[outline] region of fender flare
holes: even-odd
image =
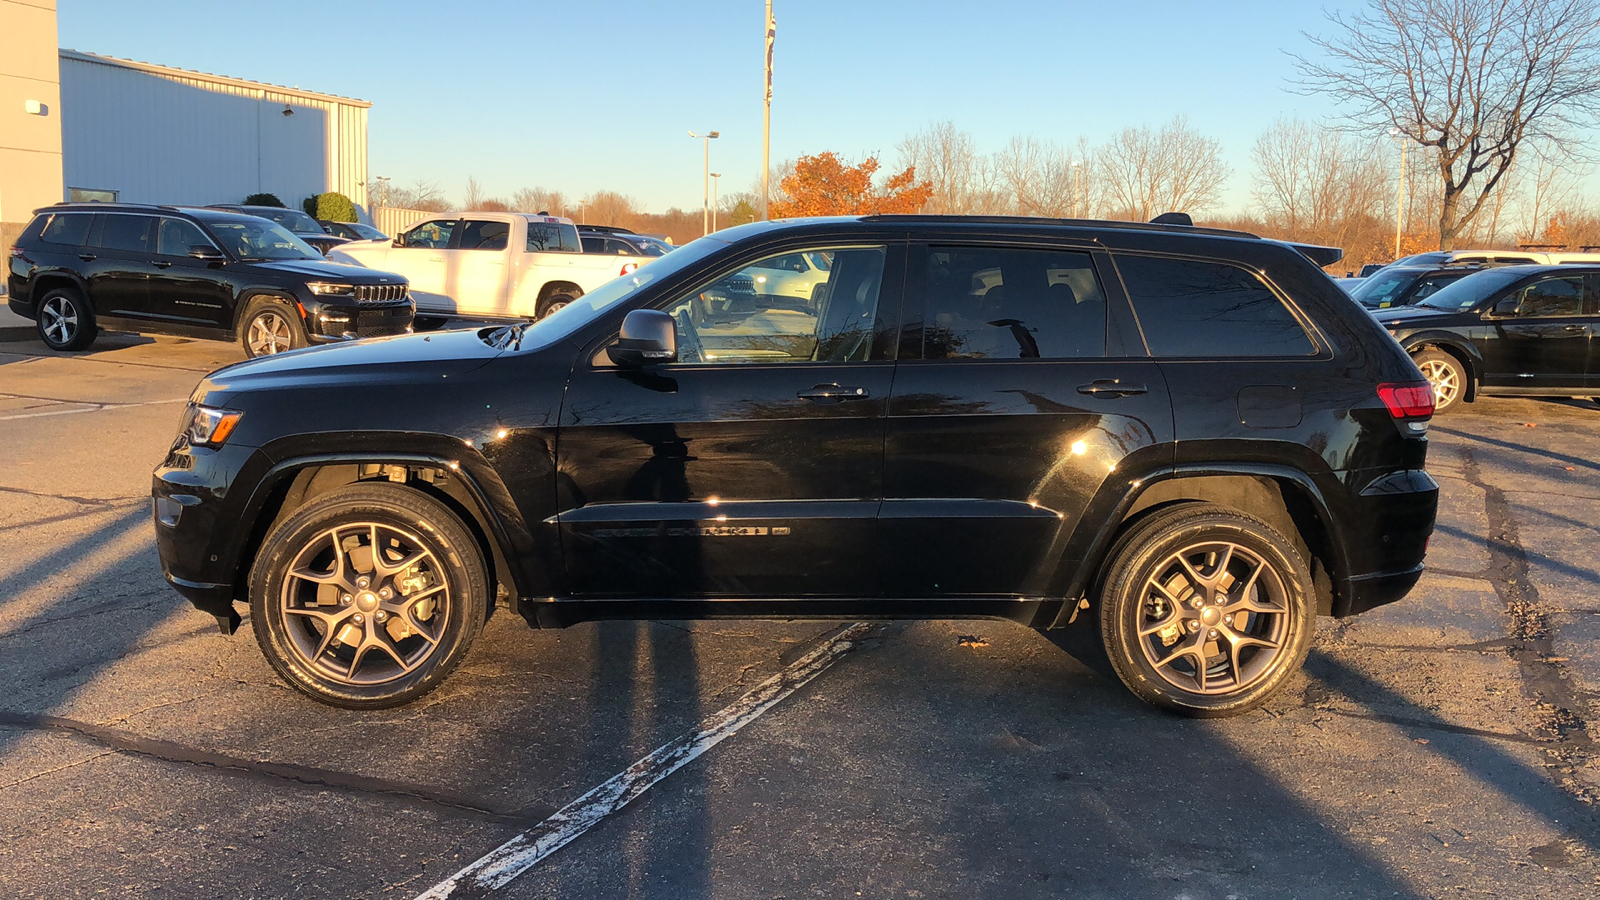
[[[1327,538],[1329,576],[1334,590],[1333,607],[1338,610],[1340,585],[1349,572],[1348,552],[1337,530],[1332,527],[1334,519],[1324,494],[1311,477],[1299,469],[1269,463],[1211,462],[1165,466],[1150,470],[1132,481],[1122,483],[1120,494],[1117,485],[1106,484],[1086,509],[1086,514],[1097,515],[1099,521],[1110,523],[1094,534],[1066,587],[1063,605],[1048,628],[1062,628],[1076,617],[1079,602],[1084,599],[1105,565],[1113,544],[1129,512],[1152,485],[1181,479],[1211,476],[1240,476],[1284,480],[1297,485]]]

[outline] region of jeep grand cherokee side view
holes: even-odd
[[[1303,661],[1318,614],[1348,616],[1400,599],[1420,577],[1438,493],[1424,466],[1432,392],[1404,351],[1294,247],[1248,235],[1175,225],[961,217],[871,216],[747,224],[692,243],[590,293],[539,323],[391,338],[243,363],[216,372],[197,387],[180,433],[154,476],[154,509],[164,575],[231,634],[247,602],[259,646],[284,680],[317,700],[354,709],[399,705],[432,690],[463,657],[500,597],[538,628],[606,618],[1003,618],[1041,628],[1065,628],[1087,609],[1123,682],[1141,699],[1187,715],[1226,716],[1261,704]],[[830,277],[806,298],[764,292],[754,275],[795,253],[816,255]]]
[[[405,278],[392,273],[330,263],[315,250],[276,224],[255,216],[217,210],[131,204],[65,203],[40,209],[10,250],[8,273],[9,306],[14,312],[36,321],[41,340],[53,350],[81,350],[90,346],[101,329],[238,341],[252,358],[312,344],[410,332],[415,308]]]

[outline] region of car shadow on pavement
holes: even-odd
[[[1558,461],[1579,468],[1600,472],[1600,463],[1580,457],[1559,453],[1544,449],[1497,439],[1478,434],[1446,428],[1434,423],[1430,430],[1465,440],[1489,445],[1523,454],[1539,456]]]

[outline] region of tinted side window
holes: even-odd
[[[168,256],[187,256],[192,246],[197,245],[213,246],[214,242],[199,228],[189,221],[170,218],[161,218],[158,236],[158,254]]]
[[[1136,256],[1117,256],[1116,261],[1152,354],[1158,357],[1260,357],[1305,356],[1315,353],[1314,345],[1291,311],[1251,272],[1226,264]]]
[[[157,219],[153,216],[114,214],[106,214],[104,218],[99,244],[103,249],[133,252],[149,252],[152,234]]]
[[[604,238],[594,237],[584,237],[581,239],[582,247],[582,252],[586,254],[598,254],[604,252],[605,242]]]
[[[1517,311],[1519,316],[1536,317],[1578,316],[1582,314],[1584,278],[1575,276],[1546,279],[1536,282],[1525,289]]]
[[[531,252],[583,252],[582,245],[575,227],[561,223],[530,222],[528,224],[526,251]]]
[[[57,214],[52,216],[40,236],[40,240],[51,243],[80,246],[86,244],[93,219],[92,214]]]
[[[457,247],[464,250],[504,250],[508,246],[509,224],[500,222],[467,220],[462,223],[462,235]]]
[[[1463,276],[1456,274],[1431,276],[1420,280],[1412,294],[1410,300],[1416,302],[1429,297],[1445,286]]]
[[[457,223],[451,220],[437,220],[423,223],[412,228],[402,235],[402,245],[408,247],[440,249],[447,247],[452,233]]]
[[[1023,249],[933,247],[928,253],[925,275],[924,359],[1051,359],[1097,357],[1105,354],[1106,304],[1088,252]]]

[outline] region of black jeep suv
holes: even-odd
[[[8,274],[9,306],[14,312],[36,321],[42,341],[56,351],[88,348],[101,329],[240,341],[249,356],[267,355],[311,344],[410,332],[414,310],[406,279],[396,274],[332,263],[282,227],[259,217],[215,210],[127,204],[65,203],[40,209],[10,251]]]
[[[743,225],[697,241],[601,287],[538,323],[394,338],[247,362],[217,371],[199,385],[168,457],[154,473],[154,513],[165,577],[231,633],[246,601],[265,657],[292,686],[321,701],[358,709],[402,704],[433,688],[461,659],[500,597],[536,628],[607,618],[780,617],[997,617],[1057,629],[1093,607],[1111,662],[1138,697],[1189,715],[1234,714],[1261,703],[1304,659],[1318,613],[1346,617],[1401,598],[1420,577],[1438,493],[1424,466],[1432,392],[1406,354],[1296,248],[1236,232],[1131,223],[957,217],[874,216]],[[825,258],[827,279],[804,300],[765,290],[763,263],[796,252]]]

